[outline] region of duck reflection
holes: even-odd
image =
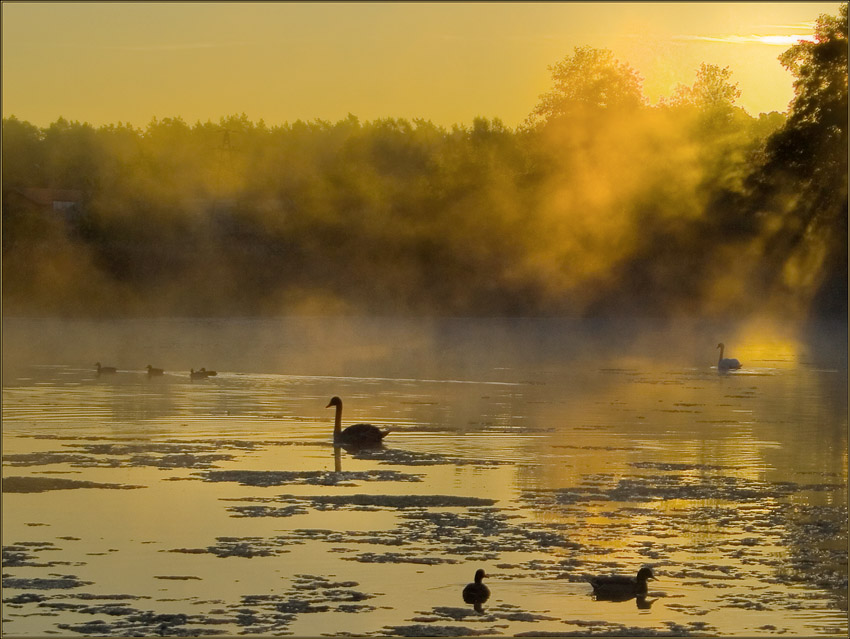
[[[623,593],[618,594],[610,593],[598,593],[594,592],[592,596],[598,601],[623,602],[635,599],[636,607],[642,610],[647,610],[651,609],[652,605],[658,598],[649,599],[645,593],[637,594],[633,593],[629,594]]]
[[[462,596],[465,603],[473,605],[474,610],[480,614],[483,613],[483,609],[482,604],[488,600],[490,595],[490,590],[482,581],[486,575],[484,569],[478,569],[475,573],[474,578],[474,582],[468,584],[463,588]]]

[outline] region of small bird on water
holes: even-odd
[[[117,369],[114,367],[102,366],[100,362],[96,362],[95,366],[96,368],[97,375],[108,374],[113,374],[117,373]]]
[[[161,376],[164,374],[164,370],[160,368],[155,368],[148,364],[146,368],[147,370],[147,374],[149,377],[156,376]]]
[[[656,579],[651,568],[645,566],[640,569],[635,577],[620,575],[596,576],[588,576],[587,579],[593,587],[594,594],[600,599],[628,599],[632,597],[645,594],[647,590],[647,580]]]
[[[473,604],[476,610],[480,612],[480,606],[487,601],[490,595],[490,590],[482,581],[486,575],[484,569],[478,569],[475,573],[474,582],[467,584],[463,590],[462,595],[464,602],[469,604]]]
[[[342,406],[342,401],[339,397],[334,396],[326,407],[327,408],[335,407],[334,442],[343,446],[360,447],[365,447],[380,446],[384,437],[389,433],[389,429],[381,430],[373,425],[361,423],[352,425],[344,429],[341,428]]]

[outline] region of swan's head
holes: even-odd
[[[637,574],[637,580],[645,582],[650,579],[656,579],[651,568],[649,567],[642,567]]]
[[[475,582],[480,583],[483,578],[486,577],[485,571],[482,569],[478,569],[475,574],[474,578]]]
[[[342,405],[342,401],[338,396],[334,396],[330,401],[326,408],[335,407],[339,407],[340,409]]]
[[[724,348],[724,344],[719,342],[716,348],[722,349]]]

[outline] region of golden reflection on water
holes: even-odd
[[[133,368],[106,382],[81,365],[34,368],[17,378],[3,377],[4,476],[54,477],[144,488],[79,489],[3,495],[3,544],[50,543],[55,551],[29,546],[35,562],[62,560],[67,565],[5,567],[16,579],[70,573],[92,584],[50,593],[47,602],[73,602],[74,593],[138,595],[131,606],[163,614],[196,611],[225,622],[211,627],[238,633],[237,610],[247,606],[244,596],[270,596],[251,605],[270,624],[274,606],[323,590],[298,589],[298,575],[355,583],[365,609],[350,615],[342,601],[331,601],[327,613],[301,612],[276,630],[308,635],[379,631],[419,623],[516,632],[635,628],[747,635],[786,631],[793,634],[840,634],[847,629],[841,596],[818,580],[817,570],[795,581],[777,578],[792,563],[804,565],[808,546],[826,542],[805,536],[807,518],[839,514],[847,496],[846,373],[804,366],[795,343],[743,339],[741,333],[726,345],[747,367],[741,374],[717,375],[710,342],[704,361],[659,361],[632,352],[577,367],[556,360],[505,362],[479,352],[439,378],[436,353],[425,358],[422,371],[401,367],[398,376],[306,375],[232,371],[218,362],[219,377],[198,384],[172,371],[154,381]],[[654,564],[660,579],[651,585],[652,606],[594,601],[581,573],[629,572],[644,564]],[[367,421],[392,428],[385,457],[369,457],[331,447],[332,414],[323,408],[335,393],[345,397],[344,423]],[[35,603],[4,611],[14,634],[43,635],[58,623],[81,624],[93,616],[60,609],[56,618],[28,615]],[[478,622],[460,616],[460,591],[477,567],[486,567],[493,596]],[[292,481],[265,486],[209,480],[209,473],[221,470],[294,473]],[[399,506],[394,497],[494,499],[492,506]],[[362,495],[379,500],[365,507],[321,502],[326,497],[353,499]],[[242,507],[276,508],[286,516],[238,516]],[[350,362],[384,353],[365,344],[346,353]],[[378,478],[379,471],[397,471],[408,480]],[[261,555],[217,556],[241,547]],[[301,481],[319,470],[331,483]],[[431,340],[422,338],[411,345],[419,355]],[[332,483],[346,473],[361,473],[356,480]],[[846,525],[829,538],[846,537]],[[802,490],[797,485],[835,485]],[[519,611],[541,617],[521,620]]]

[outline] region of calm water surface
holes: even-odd
[[[847,635],[847,393],[846,326],[819,333],[815,346],[780,328],[590,324],[557,320],[312,320],[123,321],[111,323],[5,320],[3,334],[3,624],[8,635],[425,635],[610,634]],[[358,452],[335,449],[331,442],[333,412],[324,408],[333,394],[344,398],[343,423],[366,421],[393,429],[383,450]],[[596,601],[584,575],[635,572],[650,564],[658,577],[642,600]],[[480,613],[462,601],[461,590],[484,567],[492,594]],[[716,342],[745,365],[738,373],[718,374]],[[191,382],[187,371],[203,367],[219,371],[213,379]],[[96,361],[120,368],[116,376],[94,376]],[[161,378],[146,377],[148,363],[167,370]]]

